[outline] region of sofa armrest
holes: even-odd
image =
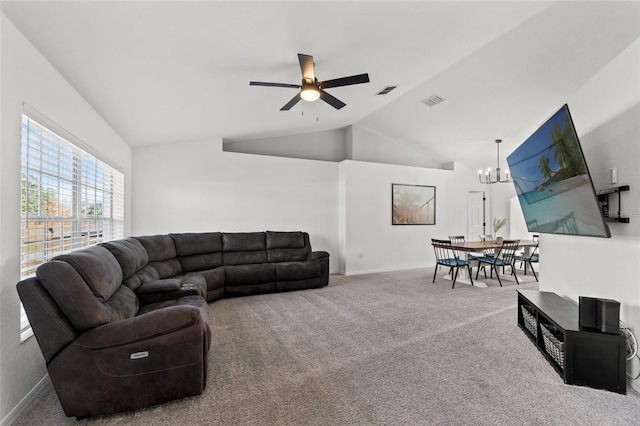
[[[317,261],[324,259],[328,259],[329,257],[329,253],[325,251],[313,251],[307,255],[306,260],[310,260]]]
[[[145,305],[170,300],[175,300],[181,297],[192,295],[199,295],[204,297],[206,294],[206,281],[202,277],[202,291],[196,282],[185,281],[181,278],[171,278],[152,281],[146,283],[142,285],[137,289],[136,294],[141,304]]]
[[[143,284],[137,289],[137,293],[142,294],[156,293],[159,292],[176,291],[180,290],[181,286],[181,280],[173,278],[174,279],[164,279],[151,281]]]
[[[85,333],[76,340],[75,344],[81,347],[96,349],[120,346],[150,339],[160,336],[167,335],[202,322],[199,308],[192,306],[178,305],[152,311],[136,317],[103,325]]]
[[[66,416],[86,417],[132,410],[187,396],[198,395],[205,389],[207,374],[207,358],[209,338],[208,325],[202,320],[199,308],[192,306],[180,305],[155,310],[133,318],[112,322],[86,332],[57,354],[46,367]]]

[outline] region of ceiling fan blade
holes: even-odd
[[[277,83],[261,82],[251,81],[250,84],[252,86],[260,86],[275,87],[296,88],[301,88],[301,86],[299,85],[291,84]]]
[[[311,79],[312,82],[315,82],[315,74],[314,67],[313,56],[302,54],[298,54],[299,61],[303,79]]]
[[[322,90],[320,90],[320,98],[338,110],[344,107],[346,104],[328,93]]]
[[[300,93],[299,93],[286,104],[279,110],[283,111],[287,111],[289,110],[301,100]]]
[[[367,73],[345,77],[324,81],[319,83],[321,89],[351,85],[364,83],[368,83],[370,81]]]

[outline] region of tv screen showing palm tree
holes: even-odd
[[[564,105],[513,152],[507,158],[516,191],[529,232],[610,237],[610,232],[604,220],[583,153],[569,110],[568,105]]]

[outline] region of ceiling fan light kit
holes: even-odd
[[[283,111],[288,111],[301,100],[312,102],[321,99],[338,110],[345,106],[346,104],[328,93],[324,89],[364,83],[369,83],[369,78],[367,73],[345,77],[319,82],[315,76],[315,69],[312,55],[298,54],[299,62],[302,75],[302,85],[279,83],[275,83],[251,81],[250,85],[255,86],[294,88],[300,89],[299,93],[280,109]]]
[[[318,88],[316,83],[311,81],[310,79],[305,79],[305,83],[303,84],[300,92],[300,96],[303,100],[311,102],[316,100],[320,98],[320,92]]]
[[[487,168],[486,171],[479,170],[478,175],[480,183],[485,184],[505,183],[514,182],[507,169],[504,179],[502,176],[500,165],[500,160],[499,147],[502,140],[497,138],[495,141],[497,148],[497,165],[495,174],[495,178],[492,177],[491,168]]]

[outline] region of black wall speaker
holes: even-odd
[[[581,330],[590,331],[596,331],[606,333],[615,334],[619,334],[619,319],[620,303],[616,300],[595,298],[579,296],[579,324]]]

